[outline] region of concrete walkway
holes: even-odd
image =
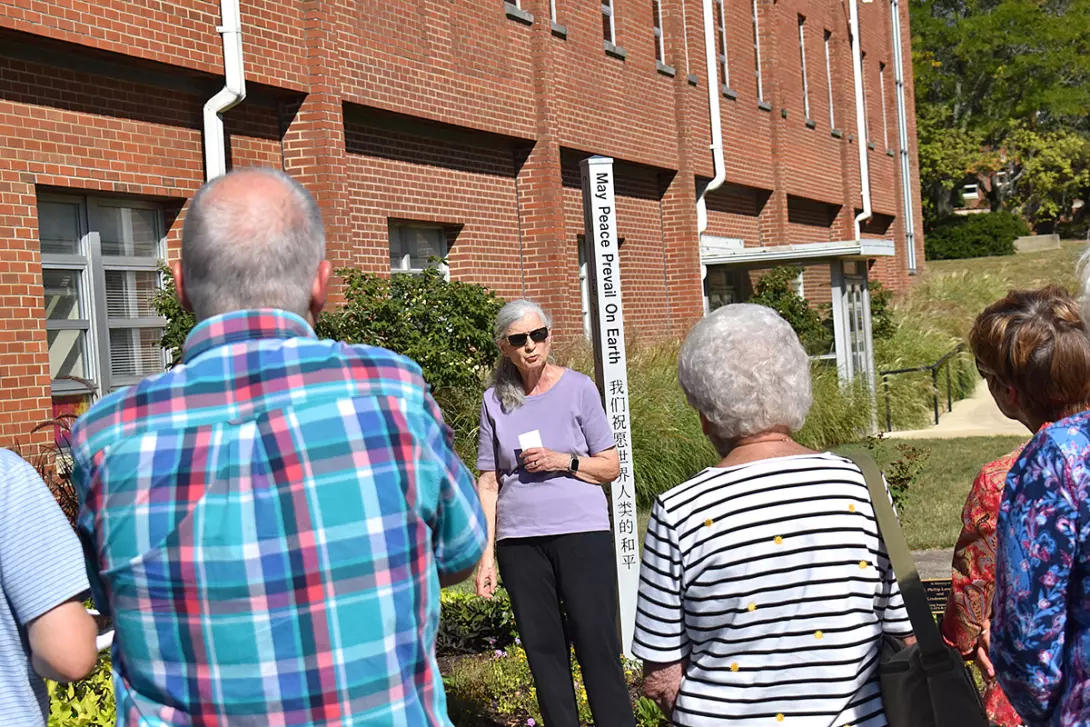
[[[980,381],[976,389],[971,397],[954,403],[951,412],[940,415],[940,423],[927,429],[891,432],[885,435],[890,438],[901,439],[944,439],[987,436],[1017,436],[1029,439],[1030,433],[1022,424],[1007,418],[1001,413],[991,396],[986,382]]]

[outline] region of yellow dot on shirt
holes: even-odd
[[[824,634],[821,630],[817,630],[814,635],[815,639],[821,640],[822,639]]]
[[[777,535],[774,539],[775,544],[780,545],[784,542],[782,536]]]
[[[867,568],[869,564],[865,561],[861,560],[859,564],[860,569],[865,569]]]
[[[785,718],[783,714],[781,713],[776,715],[776,721],[779,722],[783,722]]]
[[[730,665],[730,668],[731,672],[738,672],[739,668],[739,665],[735,662]]]
[[[849,504],[848,508],[849,512],[853,513],[857,510],[854,504]]]
[[[714,524],[713,520],[709,518],[710,519],[706,519],[704,523],[705,527],[710,527]]]
[[[756,604],[751,602],[752,603],[749,603],[747,607],[748,611],[752,612],[758,609]]]

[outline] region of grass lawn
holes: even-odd
[[[928,262],[926,272],[907,298],[899,302],[898,309],[904,314],[933,328],[958,338],[966,338],[974,319],[986,306],[1002,297],[1011,289],[1033,289],[1056,283],[1074,294],[1079,291],[1075,270],[1079,257],[1087,247],[1085,242],[1065,242],[1061,249],[1008,256]]]

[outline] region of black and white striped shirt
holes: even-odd
[[[679,726],[731,725],[829,727],[884,727],[886,723],[876,674],[882,634],[907,635],[912,629],[877,527],[863,475],[853,463],[833,454],[774,458],[727,469],[711,468],[657,498],[648,528],[641,570],[634,653],[647,662],[670,663],[689,658],[672,721]]]

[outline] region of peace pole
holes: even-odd
[[[639,546],[637,542],[635,489],[633,476],[627,369],[615,203],[613,158],[594,156],[580,162],[584,207],[585,241],[591,303],[592,339],[594,343],[596,380],[617,447],[620,465],[619,474],[611,489],[613,532],[616,553],[622,648],[625,655],[630,658],[634,628],[639,577]]]

